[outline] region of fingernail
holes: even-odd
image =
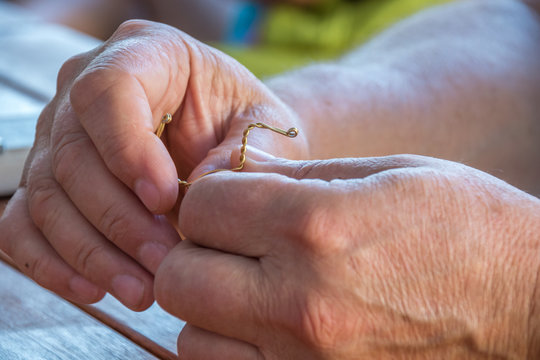
[[[69,283],[69,287],[71,291],[87,301],[96,300],[99,296],[100,289],[94,284],[90,282],[81,276],[77,275],[70,279]]]
[[[153,242],[149,242],[142,245],[139,250],[139,256],[142,263],[148,270],[154,274],[157,270],[162,261],[168,253],[168,249],[164,245],[157,243]]]
[[[156,186],[144,179],[136,179],[134,190],[138,197],[151,212],[155,212],[159,208],[160,196]]]
[[[275,157],[268,153],[253,147],[248,146],[247,149],[246,153],[246,157],[251,160],[259,162],[269,161],[270,160],[275,159]]]
[[[141,303],[143,298],[144,290],[144,286],[142,282],[138,279],[132,276],[128,275],[116,275],[113,279],[111,284],[114,296],[118,298],[123,304],[130,308],[137,308]]]

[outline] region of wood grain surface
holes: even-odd
[[[7,256],[0,252],[0,359],[123,359],[133,355],[137,359],[176,359],[176,339],[185,322],[168,314],[155,304],[146,311],[137,313],[126,308],[108,294],[102,301],[94,305],[85,305],[73,304],[42,288],[16,270],[15,266]],[[7,202],[7,198],[0,198],[0,217]],[[85,353],[90,345],[99,347],[98,351]]]
[[[4,263],[0,263],[0,359],[20,360],[35,359],[155,359],[156,357],[112,329],[55,295],[43,289],[17,271]]]
[[[178,335],[185,324],[184,322],[167,313],[156,303],[146,311],[137,313],[128,309],[111,296],[107,295],[102,301],[97,304],[83,308],[95,317],[100,319],[109,326],[116,329],[135,342],[163,359],[176,359],[177,346],[176,345]],[[97,314],[101,311],[102,315]]]

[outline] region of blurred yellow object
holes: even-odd
[[[242,63],[256,75],[262,77],[274,74],[296,67],[301,66],[313,61],[330,59],[340,55],[346,51],[365,42],[378,33],[395,23],[427,7],[451,2],[453,0],[360,0],[356,1],[338,0],[326,0],[316,6],[307,8],[283,4],[274,6],[270,8],[260,30],[260,40],[258,44],[253,46],[243,46],[217,45],[224,51],[228,53]]]

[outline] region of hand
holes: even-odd
[[[195,177],[202,172],[216,168],[230,168],[230,153],[239,147],[243,130],[249,122],[260,121],[281,127],[297,125],[295,115],[241,65],[225,55],[200,43],[179,31],[167,26],[141,21],[131,21],[122,25],[111,39],[95,50],[70,59],[61,69],[58,79],[58,93],[40,116],[35,144],[28,158],[20,187],[8,206],[0,224],[0,246],[24,272],[43,286],[73,301],[87,303],[99,300],[107,290],[133,310],[143,310],[153,302],[153,275],[164,256],[180,240],[176,230],[160,215],[169,212],[177,202],[178,190],[177,178]],[[303,141],[284,139],[262,132],[254,132],[248,140],[255,146],[288,157],[304,156]],[[161,118],[167,112],[175,115],[161,140],[153,134]]]
[[[538,316],[533,299],[540,259],[540,201],[484,173],[462,165],[430,158],[411,156],[302,162],[269,159],[252,151],[247,170],[259,173],[222,173],[202,178],[191,187],[181,205],[178,225],[187,239],[170,252],[156,275],[156,299],[163,308],[188,323],[178,338],[178,351],[182,359],[420,359],[527,358],[535,358],[532,345],[537,343]]]

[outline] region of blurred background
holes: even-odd
[[[451,0],[193,0],[0,0],[0,196],[10,194],[16,189],[26,156],[33,142],[36,120],[45,105],[56,93],[56,76],[62,64],[71,56],[93,49],[110,36],[123,21],[134,18],[145,19],[167,23],[231,55],[257,76],[263,78],[316,61],[332,59],[361,44],[393,23],[429,6],[444,3]]]
[[[448,2],[448,0],[240,0],[31,0],[8,0],[38,15],[46,21],[64,25],[102,40],[107,39],[124,20],[136,18],[162,22],[176,27],[196,38],[221,49],[239,60],[258,76],[268,76],[316,60],[322,60],[336,57],[348,49],[362,43],[389,25],[427,6]]]

